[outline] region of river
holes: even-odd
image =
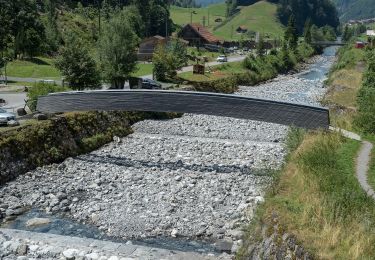
[[[223,251],[235,252],[242,243],[243,230],[250,221],[258,204],[262,202],[266,187],[272,184],[272,174],[282,166],[286,152],[283,145],[288,131],[287,126],[230,118],[187,114],[180,118],[169,120],[146,120],[133,125],[134,133],[118,142],[113,142],[91,153],[66,160],[62,164],[43,167],[22,176],[0,188],[0,205],[7,205],[7,221],[2,227],[65,235],[135,243],[174,250],[219,253]],[[334,60],[336,47],[330,47],[302,72],[294,75],[283,75],[263,84],[250,87],[242,86],[237,94],[303,104],[318,105],[326,90],[323,83]],[[51,219],[49,224],[36,227],[27,227],[27,221],[37,217]],[[25,213],[18,215],[19,209],[24,209]]]

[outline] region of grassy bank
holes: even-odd
[[[363,73],[366,67],[365,60],[365,54],[364,50],[356,49],[351,45],[349,45],[340,49],[337,55],[338,59],[336,63],[332,68],[330,72],[329,78],[327,81],[328,90],[322,102],[330,108],[331,124],[338,127],[349,130],[353,130],[355,127],[353,124],[353,120],[357,113],[357,95],[362,83]]]
[[[355,161],[360,143],[345,139],[336,134],[322,133],[308,133],[299,147],[292,152],[286,165],[279,175],[279,179],[258,212],[258,221],[269,226],[273,225],[272,220],[276,215],[283,229],[295,235],[298,241],[302,243],[306,249],[319,259],[372,259],[375,254],[375,203],[372,199],[367,197],[365,193],[361,188],[355,176]],[[292,136],[292,140],[300,140],[301,137]],[[249,236],[253,238],[257,236],[250,233]]]
[[[39,57],[25,60],[15,60],[11,62],[7,65],[7,75],[13,77],[29,78],[50,79],[60,79],[61,77],[60,72],[54,67],[53,63],[53,59],[44,57]]]

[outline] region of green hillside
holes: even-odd
[[[241,40],[241,34],[237,34],[235,30],[240,26],[243,25],[247,27],[249,31],[264,33],[270,35],[271,38],[275,38],[282,36],[283,31],[283,27],[276,16],[277,5],[265,1],[261,1],[252,5],[241,7],[241,11],[227,22],[225,20],[226,7],[225,3],[209,5],[209,6],[202,8],[184,8],[173,6],[171,8],[171,17],[174,23],[181,25],[189,23],[191,18],[190,14],[193,10],[197,14],[193,14],[192,21],[195,23],[199,23],[203,24],[203,17],[206,16],[206,26],[217,36],[226,40],[231,40],[232,32],[233,27],[233,40]],[[221,27],[219,23],[215,23],[215,18],[221,18],[224,22]],[[249,34],[244,34],[242,37],[245,39],[250,38]],[[210,14],[210,22],[208,27],[208,21],[207,21],[208,13]]]
[[[237,34],[235,30],[240,26],[243,25],[247,27],[249,31],[259,32],[270,35],[272,39],[273,38],[281,37],[283,33],[283,28],[276,16],[277,5],[264,1],[260,1],[252,5],[243,7],[242,6],[240,13],[236,15],[233,19],[213,32],[217,36],[226,39],[230,40],[232,33],[233,28],[233,39],[240,39],[242,34]],[[248,36],[246,35],[243,37],[248,38]]]
[[[192,19],[193,23],[199,23],[203,24],[203,16],[206,20],[206,24],[209,28],[213,28],[218,23],[215,23],[215,19],[220,18],[225,21],[226,7],[225,2],[220,4],[215,4],[202,8],[184,8],[175,6],[171,6],[170,12],[172,20],[175,24],[182,25],[190,23],[191,17],[191,12],[197,13],[192,15]],[[208,24],[208,14],[210,18]]]

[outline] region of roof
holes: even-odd
[[[247,27],[243,25],[242,25],[238,27],[238,29],[243,30],[247,30]]]
[[[161,41],[165,40],[165,38],[159,35],[154,35],[156,36],[153,36],[143,39],[142,42],[155,41]]]
[[[194,23],[186,25],[192,27],[194,31],[195,31],[203,38],[208,42],[219,42],[222,40],[215,36],[210,32],[202,25],[198,23]]]

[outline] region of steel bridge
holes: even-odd
[[[328,129],[329,125],[329,112],[326,108],[254,98],[233,95],[201,92],[183,91],[155,90],[107,90],[105,91],[86,91],[55,93],[39,97],[37,105],[37,110],[45,113],[52,113],[76,111],[138,111],[171,112],[202,114],[229,117],[274,123],[299,127],[310,129],[318,129],[316,128]]]

